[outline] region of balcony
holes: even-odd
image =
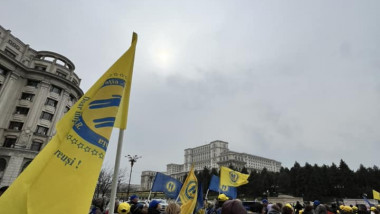
[[[40,119],[40,124],[44,126],[50,127],[51,125],[51,121],[44,119]]]

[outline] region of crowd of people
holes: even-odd
[[[249,204],[244,204],[240,199],[230,199],[224,194],[220,194],[215,202],[205,200],[204,206],[196,211],[197,214],[246,214],[250,213],[255,214],[380,214],[380,205],[372,205],[369,209],[365,204],[349,205],[324,204],[317,200],[310,204],[302,204],[298,202],[294,204],[271,203],[264,199],[260,202],[260,201]],[[138,195],[132,195],[129,201],[120,203],[118,202],[115,203],[115,209],[113,213],[106,210],[105,211],[101,208],[103,204],[98,200],[94,200],[89,214],[111,214],[115,213],[122,214],[158,214],[162,213],[169,214],[181,214],[181,208],[179,204],[174,202],[169,203],[163,211],[160,200],[153,200],[149,202],[149,204],[140,203]]]

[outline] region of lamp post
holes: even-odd
[[[131,168],[130,173],[128,186],[127,193],[127,200],[128,200],[130,188],[131,177],[132,173],[133,166],[135,162],[138,162],[136,161],[140,158],[142,158],[142,156],[136,156],[138,155],[130,156],[132,155],[128,155],[124,157],[128,157],[129,161],[131,164]]]

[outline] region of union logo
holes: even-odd
[[[194,198],[197,191],[197,183],[194,181],[190,181],[188,185],[187,184],[185,194],[187,199],[189,200]]]
[[[222,184],[221,189],[223,192],[227,192],[228,190],[228,186],[224,185],[223,186]]]
[[[170,181],[166,183],[166,188],[168,192],[174,192],[176,189],[176,184],[172,181]]]
[[[229,172],[230,180],[234,183],[236,183],[237,179],[238,181],[239,176],[236,172],[232,171]]]

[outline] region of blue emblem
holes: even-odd
[[[194,181],[190,181],[188,185],[186,187],[185,194],[188,200],[193,199],[195,196],[197,189],[197,183]]]

